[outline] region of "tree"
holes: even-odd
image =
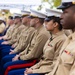
[[[61,4],[61,0],[53,0],[54,2],[54,7],[56,7],[60,5]]]
[[[44,5],[43,4],[47,3],[51,6],[48,8],[54,8],[60,5],[61,4],[61,0],[41,0],[41,4],[42,3],[39,7],[38,10],[41,10],[42,9]]]

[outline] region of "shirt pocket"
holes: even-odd
[[[67,53],[63,52],[61,56],[61,59],[63,63],[68,64],[73,64],[74,60],[74,57],[71,55]]]

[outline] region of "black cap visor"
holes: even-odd
[[[21,18],[20,16],[15,16],[14,19]]]
[[[65,9],[70,8],[68,7],[75,5],[71,3],[73,2],[66,2],[62,3],[59,7],[58,5],[57,9]]]
[[[48,16],[43,20],[47,22],[48,22],[52,20],[54,16]]]
[[[28,16],[28,18],[32,19],[35,18],[39,18],[35,16]]]

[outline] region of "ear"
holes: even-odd
[[[74,21],[75,19],[75,12],[73,18],[74,16]]]
[[[36,17],[36,23],[40,22],[39,21],[38,17],[37,19]]]
[[[56,21],[54,24],[55,29],[58,25],[58,23]]]

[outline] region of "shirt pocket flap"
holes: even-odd
[[[74,61],[74,57],[71,55],[67,53],[63,52],[61,56],[61,59],[63,63],[68,64],[72,64]]]

